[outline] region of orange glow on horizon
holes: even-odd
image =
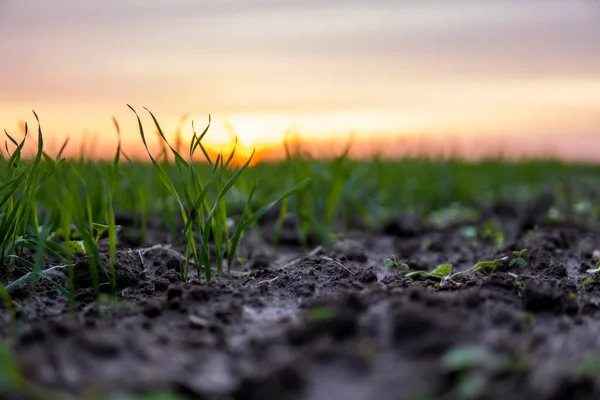
[[[199,131],[204,128],[209,112],[214,118],[203,144],[214,154],[230,152],[236,137],[238,142],[236,164],[255,151],[256,162],[282,158],[285,137],[291,135],[306,149],[323,157],[340,151],[351,135],[354,139],[353,157],[366,157],[381,153],[391,158],[414,153],[434,155],[456,151],[465,157],[498,152],[498,143],[502,143],[503,154],[549,154],[576,160],[600,160],[600,71],[598,7],[595,1],[557,2],[435,2],[374,0],[370,2],[233,0],[225,2],[110,2],[95,0],[57,4],[41,0],[0,2],[0,45],[4,62],[0,68],[0,128],[19,133],[25,120],[33,123],[31,108],[39,114],[49,154],[57,151],[67,137],[71,139],[65,155],[99,159],[111,159],[118,143],[110,116],[119,121],[124,152],[136,159],[147,160],[135,117],[124,104],[132,104],[140,114],[152,154],[160,152],[161,145],[145,105],[156,115],[169,142],[184,150],[192,137],[191,120]]]
[[[386,159],[395,159],[403,157],[428,157],[437,158],[456,157],[469,161],[500,157],[508,160],[550,158],[567,161],[600,163],[600,147],[593,145],[598,142],[595,135],[550,136],[546,135],[512,135],[492,134],[475,136],[467,134],[422,135],[414,134],[382,134],[363,137],[351,134],[339,135],[308,136],[288,131],[283,133],[280,140],[253,145],[252,136],[240,139],[230,125],[227,140],[222,137],[212,141],[203,140],[203,145],[213,162],[218,155],[227,160],[235,146],[231,166],[238,167],[247,162],[254,151],[250,166],[263,162],[277,162],[285,159],[287,147],[294,154],[302,154],[324,159],[338,156],[349,146],[349,157],[356,159],[369,159],[376,156]],[[85,133],[78,141],[71,138],[63,154],[67,158],[79,158],[83,155],[85,159],[112,160],[116,150],[117,134],[102,138],[100,134]],[[121,150],[132,160],[147,162],[149,158],[140,138],[125,136]],[[165,132],[169,142],[186,160],[189,156],[190,136],[186,136],[184,127],[180,126],[172,136]],[[149,128],[145,133],[151,154],[157,158],[166,148],[158,141],[158,134],[153,135]],[[36,150],[37,126],[30,125],[24,153],[31,156]],[[59,142],[45,137],[45,151],[52,156],[56,154],[64,141]],[[206,161],[199,147],[194,154],[195,161]],[[17,140],[22,140],[23,129],[19,134],[10,134]],[[173,159],[171,152],[167,151],[168,159]],[[180,124],[188,120],[181,119]]]
[[[390,158],[409,154],[434,155],[454,147],[460,156],[473,159],[474,154],[493,156],[499,153],[497,143],[502,142],[507,149],[504,154],[526,154],[537,157],[548,156],[548,148],[561,149],[550,153],[569,160],[600,161],[600,119],[600,80],[571,80],[506,81],[501,83],[443,82],[416,85],[408,94],[414,102],[397,101],[398,106],[381,108],[355,107],[306,112],[221,112],[213,114],[211,124],[203,143],[211,155],[231,153],[236,136],[238,141],[234,163],[240,166],[255,149],[254,162],[281,159],[285,156],[283,141],[291,135],[304,148],[323,157],[340,152],[351,135],[356,144],[350,155],[362,158],[381,153]],[[43,128],[47,152],[56,152],[68,136],[71,140],[64,154],[76,158],[82,154],[89,159],[112,159],[118,140],[110,115],[114,115],[121,127],[122,148],[128,156],[140,160],[148,159],[141,140],[135,116],[125,107],[41,103],[36,109]],[[156,116],[168,141],[186,154],[193,134],[192,120],[198,135],[204,130],[208,121],[207,114],[174,114],[150,107]],[[0,101],[0,121],[14,121],[12,127],[4,126],[9,133],[22,132],[23,122],[35,123],[29,108]],[[142,107],[137,107],[152,154],[158,154],[161,148],[152,119]]]
[[[218,152],[230,152],[234,136],[238,138],[239,157],[248,156],[255,147],[257,160],[276,158],[277,151],[281,154],[284,138],[292,133],[307,144],[329,142],[324,148],[336,148],[352,134],[361,145],[362,152],[378,146],[365,144],[371,142],[393,142],[407,137],[428,140],[435,138],[449,142],[459,135],[461,141],[502,140],[508,144],[529,137],[534,137],[553,146],[570,146],[586,159],[591,158],[588,146],[599,148],[600,139],[591,139],[599,136],[600,80],[521,80],[496,83],[442,82],[416,85],[396,100],[397,106],[373,107],[353,107],[315,111],[261,112],[223,111],[213,114],[210,128],[202,143]],[[49,152],[57,150],[66,138],[71,137],[66,154],[76,156],[83,152],[87,158],[111,159],[116,148],[116,134],[110,116],[114,115],[121,126],[123,149],[132,157],[144,160],[147,156],[142,146],[135,116],[124,106],[81,104],[39,103],[35,108],[40,118]],[[182,116],[150,106],[171,144],[176,144],[178,134],[183,146],[188,146],[192,135],[192,120],[199,134],[207,124],[207,115],[198,113]],[[0,101],[0,119],[9,133],[20,132],[26,119],[31,125],[34,121],[29,107]],[[136,107],[142,119],[149,145],[153,150],[160,147],[152,120],[142,107]],[[577,138],[581,141],[588,140],[587,146],[569,143],[568,138]],[[391,93],[382,93],[382,99],[372,100],[393,104],[393,99],[384,99]],[[412,101],[400,100],[407,95]],[[382,145],[386,153],[391,150]],[[398,157],[404,153],[398,149]]]

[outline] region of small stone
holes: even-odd
[[[206,329],[209,325],[209,321],[204,318],[194,315],[190,315],[189,318],[189,325],[191,328],[200,329]]]

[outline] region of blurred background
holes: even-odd
[[[237,135],[242,154],[256,147],[262,160],[282,157],[285,137],[320,155],[339,151],[352,139],[352,156],[365,157],[378,153],[388,156],[458,154],[468,159],[501,154],[507,157],[557,157],[570,160],[599,161],[600,153],[600,3],[595,0],[549,1],[374,0],[370,1],[293,0],[125,0],[120,2],[61,0],[0,0],[0,128],[19,136],[24,122],[34,123],[32,108],[39,114],[49,151],[57,151],[66,136],[72,138],[66,154],[85,153],[88,157],[111,158],[117,146],[113,115],[121,126],[126,153],[146,159],[133,113],[126,106],[127,102],[141,112],[146,106],[156,115],[171,141],[179,124],[184,142],[191,136],[191,121],[202,131],[210,113],[214,119],[205,142],[216,148],[227,148]],[[148,131],[152,131],[148,114],[140,113]],[[152,135],[151,147],[158,144]]]

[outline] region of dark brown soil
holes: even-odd
[[[142,251],[128,249],[128,242],[117,255],[117,302],[95,302],[84,259],[77,264],[75,278],[77,310],[70,316],[67,301],[49,282],[40,281],[33,296],[25,286],[13,293],[18,322],[18,342],[12,344],[24,376],[40,386],[67,391],[81,398],[92,386],[105,393],[138,394],[166,388],[190,399],[313,399],[317,400],[410,399],[600,399],[600,285],[579,283],[593,263],[593,250],[600,247],[598,229],[572,223],[551,224],[532,216],[530,209],[503,204],[485,211],[487,218],[499,218],[506,233],[505,244],[498,249],[491,239],[467,240],[460,225],[430,230],[410,215],[388,224],[381,233],[351,232],[336,245],[302,250],[291,245],[277,254],[250,234],[239,254],[248,260],[237,264],[232,278],[218,277],[210,285],[196,279],[181,283],[175,251],[160,246]],[[524,255],[528,265],[520,269],[505,262],[492,275],[460,276],[436,288],[437,280],[404,278],[405,272],[384,266],[384,260],[392,253],[412,268],[430,270],[442,263],[450,263],[459,271],[483,260],[492,260],[522,248],[529,249]],[[10,337],[7,310],[1,307],[2,336]]]

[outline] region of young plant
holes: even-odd
[[[600,375],[600,354],[587,354],[582,357],[579,362],[577,366],[577,371],[583,376],[591,378],[589,379],[594,379]]]
[[[595,264],[595,268],[594,269],[590,269],[586,270],[586,272],[592,274],[596,274],[596,275],[600,273],[600,261],[599,261]]]
[[[477,263],[472,267],[466,270],[458,272],[452,275],[452,277],[462,274],[470,273],[475,274],[480,272],[484,274],[490,274],[494,272],[499,264],[508,259],[506,256],[501,258],[489,261],[481,261]]]
[[[115,118],[113,118],[117,133],[118,143],[116,152],[108,174],[108,182],[103,181],[107,195],[107,205],[105,215],[108,224],[105,228],[108,234],[109,248],[109,263],[111,290],[114,297],[116,297],[116,267],[115,263],[116,253],[116,238],[118,227],[115,222],[115,217],[114,206],[115,200],[114,198],[119,186],[119,165],[121,154],[121,134],[119,126]]]
[[[193,257],[198,277],[204,275],[207,281],[211,281],[212,275],[210,260],[209,247],[207,241],[210,232],[212,212],[209,220],[204,220],[205,210],[210,207],[206,196],[213,183],[213,179],[217,173],[222,158],[218,157],[213,167],[209,182],[203,186],[193,166],[193,158],[195,150],[200,146],[200,142],[210,126],[210,121],[202,135],[198,137],[195,132],[190,144],[189,157],[188,162],[173,148],[169,144],[153,114],[148,110],[155,124],[159,138],[159,142],[163,147],[163,165],[152,154],[148,146],[140,117],[132,107],[128,105],[136,116],[142,141],[156,173],[177,203],[185,226],[182,234],[186,239],[185,262],[182,272],[182,278],[187,280],[190,262]],[[166,154],[166,146],[169,147],[175,158],[175,163],[182,180],[188,184],[178,191],[166,171],[168,164],[168,158]],[[199,253],[195,240],[195,231],[200,231],[201,241]],[[211,160],[207,155],[207,161],[212,164]]]
[[[19,143],[6,132],[6,136],[17,147],[11,156],[6,143],[6,150],[10,157],[8,162],[5,183],[0,186],[0,247],[0,272],[3,272],[6,262],[11,260],[29,269],[30,273],[26,274],[20,279],[7,285],[4,289],[7,294],[24,281],[28,281],[32,289],[38,278],[43,278],[53,282],[58,289],[65,293],[65,289],[56,283],[43,271],[46,253],[61,260],[68,251],[57,245],[52,244],[48,239],[51,230],[49,214],[47,213],[43,224],[39,223],[38,195],[51,177],[55,176],[63,163],[60,156],[66,145],[65,141],[55,161],[43,151],[44,142],[42,131],[38,116],[33,112],[38,124],[38,130],[36,152],[32,160],[28,162],[22,159],[21,153],[28,135],[28,129],[26,124],[23,141]],[[35,251],[34,259],[23,257],[23,251],[26,247]]]
[[[104,226],[93,222],[97,219],[93,201],[98,199],[92,197],[90,187],[82,169],[73,164],[69,164],[71,174],[66,182],[72,184],[63,201],[66,206],[72,211],[72,215],[74,227],[74,232],[80,240],[78,245],[83,246],[83,252],[87,257],[88,267],[94,293],[97,299],[100,294],[100,273],[109,278],[111,282],[111,286],[115,287],[114,281],[115,277],[106,267],[98,249],[98,242],[99,238],[105,231]],[[72,197],[76,192],[81,192],[84,202]],[[101,213],[104,208],[104,198],[101,203],[95,205]],[[70,243],[71,249],[74,253],[77,247],[75,243]],[[95,172],[101,177],[103,172],[96,167]],[[74,272],[70,271],[69,274],[71,280]],[[75,185],[78,180],[80,186]],[[64,238],[69,241],[71,238]]]
[[[318,322],[330,320],[336,317],[338,310],[333,306],[321,306],[319,307],[311,308],[307,313],[307,317],[308,321],[313,322]]]
[[[396,257],[392,254],[389,258],[384,261],[384,266],[389,267],[393,267],[397,269],[398,270],[408,270],[409,266],[405,263],[398,264]]]
[[[62,239],[60,244],[75,254],[79,254],[88,255],[83,240],[79,240],[82,235],[76,230],[69,226],[69,229],[61,228],[57,229],[48,236],[48,240]],[[98,223],[92,223],[90,232],[89,233],[92,238],[94,244],[97,246],[102,236],[108,233],[110,240],[110,234],[111,226]],[[122,227],[119,225],[114,225],[115,234],[119,232]]]
[[[433,285],[433,288],[437,288],[441,289],[448,288],[457,288],[462,285],[452,280],[453,275],[452,272],[452,264],[442,264],[434,270],[430,272],[424,271],[415,271],[406,275],[406,277],[422,276],[426,277],[440,280],[440,282]]]
[[[446,371],[455,374],[458,380],[455,390],[457,399],[472,400],[479,399],[484,394],[487,387],[491,382],[492,377],[504,373],[523,370],[528,366],[528,359],[521,355],[492,351],[485,347],[481,346],[468,345],[452,348],[441,357],[441,366]]]
[[[521,249],[523,250],[513,251],[512,253],[514,257],[509,261],[509,266],[511,267],[516,264],[520,267],[524,267],[527,265],[527,261],[523,258],[523,254],[528,250],[526,249]]]
[[[26,123],[24,139],[19,143],[5,131],[6,136],[16,147],[11,155],[7,142],[5,142],[6,151],[10,158],[6,164],[7,170],[4,184],[0,188],[0,207],[2,211],[0,218],[0,243],[2,250],[0,257],[0,270],[4,268],[7,257],[14,254],[20,254],[24,246],[28,243],[27,239],[35,236],[38,231],[37,212],[32,212],[37,209],[35,198],[39,185],[40,167],[43,143],[41,129],[38,130],[38,150],[32,163],[27,163],[22,160],[21,154],[29,132]]]
[[[452,264],[442,264],[432,271],[431,272],[425,271],[417,271],[411,272],[405,275],[405,277],[409,278],[417,276],[423,276],[427,278],[442,279],[452,276]]]
[[[596,282],[596,280],[592,278],[580,278],[580,283],[582,287],[583,288],[584,288],[589,285],[597,283]]]
[[[246,216],[249,205],[256,189],[256,185],[258,182],[258,177],[249,196],[247,203],[232,239],[233,240],[228,241],[227,248],[228,270],[228,274],[230,274],[231,267],[234,260],[238,244],[242,234],[252,226],[256,224],[257,220],[259,219],[280,202],[288,200],[290,196],[300,193],[308,187],[311,181],[310,179],[305,179],[292,187],[276,199],[261,208],[247,217]]]
[[[223,273],[223,259],[227,258],[229,273],[242,234],[259,218],[280,201],[293,194],[301,193],[311,180],[306,179],[298,183],[279,198],[263,207],[247,218],[248,211],[259,180],[255,179],[234,234],[230,238],[228,230],[230,219],[227,213],[225,197],[249,166],[254,155],[254,150],[245,163],[226,178],[235,153],[235,147],[226,159],[219,153],[214,162],[201,142],[207,133],[211,122],[210,118],[204,131],[198,136],[192,124],[194,134],[190,142],[188,162],[168,142],[155,116],[147,109],[153,121],[164,149],[170,149],[173,155],[182,186],[178,189],[167,173],[168,160],[165,156],[162,165],[154,158],[149,149],[139,115],[132,107],[128,105],[137,117],[140,134],[145,148],[156,172],[172,197],[176,200],[184,223],[183,235],[186,240],[185,263],[182,273],[183,279],[187,279],[190,262],[194,260],[197,276],[203,276],[209,283],[212,278],[212,264],[209,243],[211,239],[215,246],[216,269],[217,273]],[[194,155],[197,149],[201,150],[211,169],[208,179],[203,184],[197,171],[194,160]],[[199,250],[196,241],[197,237],[200,242]],[[215,201],[211,206],[210,200]]]
[[[500,226],[493,220],[489,220],[482,226],[481,231],[481,237],[484,238],[492,239],[494,244],[497,248],[501,248],[504,244],[505,238],[504,234]]]
[[[580,283],[582,287],[583,288],[587,287],[585,286],[596,284],[597,282],[596,278],[599,276],[600,272],[600,261],[599,261],[595,264],[595,268],[591,269],[587,269],[586,272],[590,274],[593,274],[594,278],[590,277],[586,278],[584,277],[580,278]]]
[[[443,264],[439,266],[434,270],[430,272],[426,271],[415,271],[404,275],[408,278],[416,276],[424,276],[424,277],[450,281],[455,277],[464,274],[470,273],[474,274],[479,273],[490,274],[494,272],[500,263],[508,259],[508,257],[502,257],[502,258],[490,261],[481,261],[477,263],[472,267],[466,270],[460,271],[453,274],[452,271],[452,264]]]

